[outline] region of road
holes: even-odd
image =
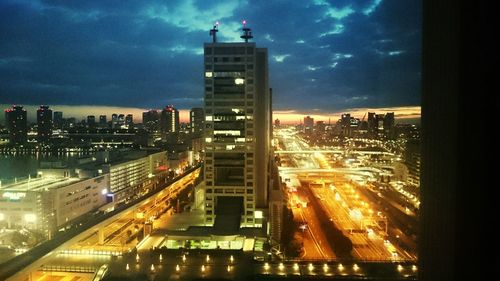
[[[365,260],[386,260],[390,261],[403,260],[416,260],[416,251],[414,239],[404,233],[415,228],[410,226],[416,225],[416,217],[407,208],[403,208],[400,200],[394,199],[395,194],[391,193],[384,201],[379,198],[374,198],[367,188],[352,180],[351,175],[369,178],[373,177],[370,171],[379,171],[371,166],[354,168],[332,167],[332,161],[322,150],[318,149],[313,153],[307,143],[295,134],[283,134],[278,131],[277,135],[280,141],[279,149],[286,150],[287,154],[279,154],[286,167],[280,168],[280,175],[285,179],[292,176],[303,182],[299,188],[294,187],[299,194],[306,188],[310,189],[314,197],[308,200],[317,200],[329,216],[331,221],[353,242],[353,255],[356,259]],[[314,229],[314,235],[325,236],[321,229]],[[317,218],[311,217],[307,223],[317,222]],[[304,150],[308,154],[301,154]],[[318,255],[318,250],[313,254]],[[400,215],[402,211],[405,216]],[[337,153],[340,148],[336,148]]]

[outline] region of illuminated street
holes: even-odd
[[[277,151],[286,150],[285,154],[280,154],[281,160],[280,174],[285,181],[291,194],[290,201],[294,214],[295,220],[302,220],[304,213],[310,212],[311,207],[303,208],[298,202],[314,200],[319,203],[330,219],[351,241],[353,246],[352,254],[355,259],[362,260],[416,260],[414,239],[398,229],[399,221],[394,222],[394,217],[402,217],[398,212],[403,212],[405,220],[413,220],[416,225],[415,213],[405,205],[397,203],[398,199],[381,198],[382,194],[377,192],[380,196],[370,196],[374,190],[367,187],[373,187],[374,175],[370,170],[377,171],[361,166],[350,166],[344,167],[332,166],[332,157],[317,147],[314,153],[307,143],[296,135],[296,132],[288,128],[275,133],[281,145]],[[306,254],[318,244],[304,238],[305,255],[300,258],[314,258],[322,253]],[[313,227],[318,222],[317,218],[307,217],[308,222],[317,237],[324,237],[323,229]],[[335,158],[341,158],[341,148],[327,148],[328,152],[335,153]],[[383,152],[384,157],[391,157],[391,153]],[[415,197],[407,193],[410,199]],[[418,202],[413,205],[418,206]]]

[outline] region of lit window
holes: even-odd
[[[209,78],[213,77],[213,72],[211,72],[207,71],[206,73],[205,71],[205,77]]]
[[[242,78],[236,78],[234,81],[236,85],[240,85],[244,84],[244,79]]]
[[[213,120],[213,116],[209,115],[207,115],[205,119],[207,120],[205,121],[212,121]]]
[[[212,142],[212,138],[208,138],[210,137],[206,138],[205,137],[205,141],[208,143],[211,143]]]

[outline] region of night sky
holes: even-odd
[[[0,104],[27,104],[112,106],[135,108],[160,108],[170,103],[181,110],[201,106],[203,93],[203,42],[210,42],[209,30],[215,21],[220,21],[218,37],[221,42],[240,41],[241,20],[246,19],[253,31],[255,44],[269,49],[270,84],[274,93],[274,108],[282,112],[326,114],[363,108],[385,108],[404,107],[419,111],[421,68],[421,0],[364,0],[238,1],[175,0],[163,1],[114,1],[92,0],[79,1],[1,0],[0,5]]]

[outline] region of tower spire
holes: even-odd
[[[219,22],[217,20],[214,24],[213,28],[211,29],[209,34],[211,35],[209,36],[212,36],[213,43],[217,43],[215,42],[217,41],[216,34],[218,31]]]
[[[247,27],[246,26],[247,23],[246,20],[243,20],[242,25],[243,23],[243,27],[242,29],[244,33],[244,34],[239,37],[245,40],[245,43],[248,43],[248,40],[253,38],[251,29]]]

